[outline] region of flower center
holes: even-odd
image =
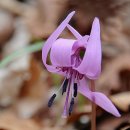
[[[60,87],[62,90],[62,96],[65,92],[66,94],[66,99],[65,103],[64,108],[63,116],[71,115],[72,111],[73,111],[74,101],[77,96],[78,89],[78,85],[79,81],[80,80],[82,79],[84,75],[79,73],[76,69],[75,71],[72,67],[63,67],[58,69],[60,69],[60,71],[61,71],[65,73],[66,73],[66,77],[62,84],[62,86]],[[59,92],[57,90],[57,92],[53,94],[48,103],[48,107],[51,107],[53,103],[57,93]],[[67,102],[71,101],[70,102],[70,103]]]
[[[70,67],[57,67],[58,70],[65,73],[66,75],[66,77],[62,84],[62,86],[60,87],[62,90],[62,96],[65,92],[66,94],[66,99],[65,103],[64,108],[63,116],[71,115],[72,111],[73,111],[74,101],[77,96],[78,88],[79,80],[81,80],[82,79],[84,75],[78,72],[77,70],[73,69],[73,67],[78,67],[80,64],[84,55],[84,53],[85,49],[83,48],[79,48],[81,49],[76,50],[74,54],[73,54],[71,58],[72,59],[71,63],[72,61],[72,66]],[[55,93],[53,94],[48,103],[48,107],[51,107],[53,103],[55,98],[56,98],[56,95],[60,89]]]

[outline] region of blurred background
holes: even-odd
[[[59,24],[67,15],[71,11],[75,9],[76,13],[70,23],[74,27],[83,35],[90,33],[91,25],[95,16],[99,17],[101,25],[101,33],[103,54],[102,71],[100,78],[96,82],[96,90],[104,93],[111,99],[122,115],[121,119],[114,117],[97,106],[97,130],[130,130],[130,0],[0,0],[0,130],[78,130],[90,130],[91,104],[87,99],[79,95],[78,96],[78,101],[75,105],[74,111],[70,117],[66,119],[61,119],[61,114],[63,110],[64,98],[59,94],[52,108],[48,110],[47,103],[49,98],[52,94],[54,90],[58,88],[63,81],[63,77],[51,74],[45,69],[43,63],[42,65],[41,50],[42,46],[51,33],[54,31]],[[62,37],[73,38],[72,34],[67,29],[62,33]]]

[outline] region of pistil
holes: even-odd
[[[70,104],[69,110],[69,114],[70,116],[73,110],[74,102],[74,98],[72,98]]]

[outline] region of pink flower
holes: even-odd
[[[91,31],[90,35],[81,36],[73,27],[68,24],[75,12],[73,10],[66,18],[58,27],[47,40],[44,45],[42,51],[42,56],[43,62],[48,71],[51,72],[59,74],[65,76],[65,81],[64,79],[63,83],[57,92],[62,89],[62,93],[63,95],[66,91],[67,92],[63,115],[65,118],[68,114],[70,115],[72,111],[74,103],[74,100],[77,96],[77,92],[81,93],[83,95],[96,104],[108,112],[118,117],[120,117],[120,115],[118,111],[112,103],[103,93],[97,92],[92,92],[89,88],[88,81],[97,79],[99,77],[101,70],[101,59],[102,55],[101,51],[100,30],[99,18],[95,18],[93,22]],[[60,38],[58,39],[59,36],[66,27],[71,31],[76,38],[76,40],[72,39],[66,39]],[[48,105],[50,108],[55,98],[57,93],[56,93],[50,98]],[[50,50],[50,58],[52,65],[48,65],[47,62],[47,57]],[[85,56],[81,57],[80,52],[84,50],[84,55]]]

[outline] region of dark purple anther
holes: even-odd
[[[77,96],[77,92],[78,88],[77,83],[74,83],[74,92],[73,96],[76,97]]]
[[[62,96],[64,93],[65,92],[66,92],[68,84],[69,79],[66,78],[63,85],[62,92]]]
[[[51,107],[53,103],[56,96],[56,94],[53,94],[49,101],[48,102],[48,107]]]

